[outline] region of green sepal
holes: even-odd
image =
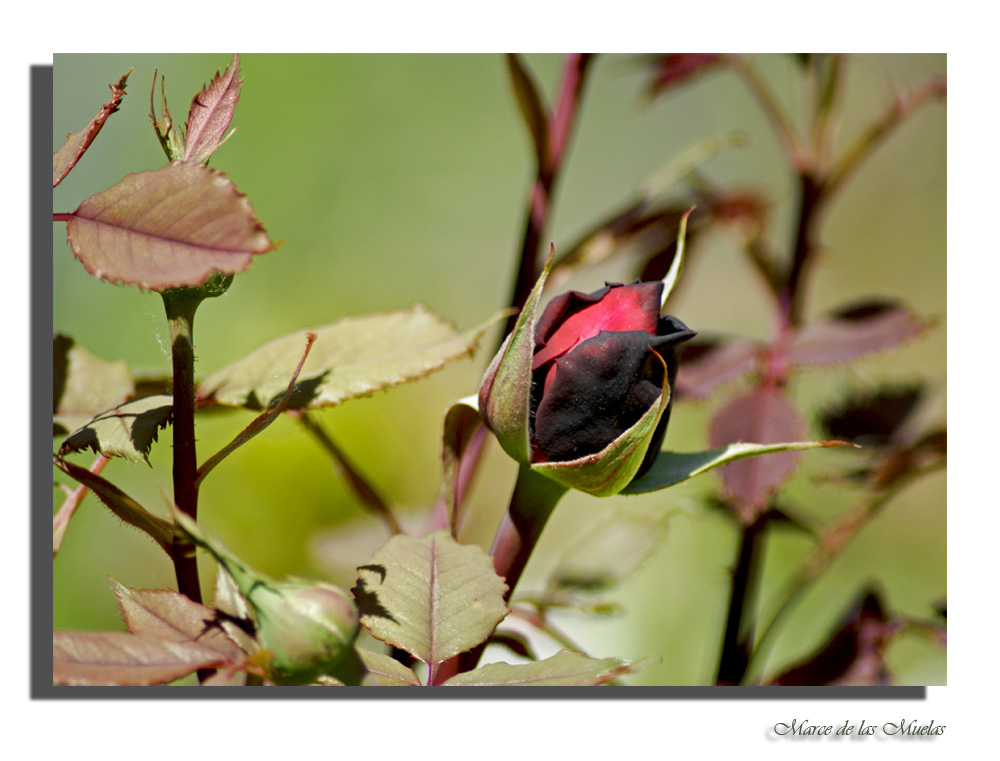
[[[554,248],[552,248],[540,276],[521,311],[514,327],[487,369],[479,393],[479,411],[489,429],[494,433],[504,450],[516,461],[526,463],[530,461],[530,443],[529,424],[532,374],[531,367],[535,342],[534,335],[538,304],[554,259]]]

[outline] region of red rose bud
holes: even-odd
[[[676,347],[696,335],[675,317],[659,315],[662,281],[629,284],[610,284],[591,295],[572,291],[552,299],[542,314],[535,331],[535,350],[532,361],[533,461],[568,461],[600,452],[631,427],[672,388],[677,370]],[[671,406],[668,400],[636,475],[640,475],[652,464],[666,429]]]
[[[552,299],[533,327],[538,302],[548,270],[548,262],[512,333],[488,369],[480,389],[478,410],[509,455],[565,486],[600,496],[615,494],[648,469],[658,454],[669,416],[671,390],[677,371],[676,347],[696,335],[675,317],[659,315],[663,282],[637,282],[629,285],[611,284],[589,295],[572,291]]]

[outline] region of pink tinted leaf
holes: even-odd
[[[134,635],[154,637],[167,641],[182,642],[195,642],[217,651],[219,656],[234,661],[242,660],[244,654],[225,634],[220,626],[209,625],[216,619],[215,611],[172,590],[138,590],[129,588],[113,579],[118,606],[129,632]]]
[[[137,636],[122,632],[79,632],[53,631],[53,683],[60,685],[132,685],[141,686],[169,683],[202,668],[208,668],[223,664],[225,660],[213,647],[197,642],[180,642],[149,636]]]
[[[209,85],[203,88],[192,100],[186,127],[186,140],[183,160],[199,163],[205,162],[218,147],[228,138],[225,134],[231,122],[240,93],[240,86],[243,80],[240,76],[239,54],[234,54],[231,64],[221,74],[217,71],[215,76]]]
[[[82,131],[68,135],[64,145],[57,151],[53,153],[53,188],[57,186],[68,174],[79,160],[99,133],[108,118],[117,111],[125,94],[126,81],[132,70],[130,69],[117,83],[109,85],[113,94],[112,99],[102,107],[94,118]]]
[[[711,445],[715,447],[737,442],[750,441],[764,444],[788,441],[802,441],[806,435],[805,424],[801,415],[781,390],[770,386],[760,386],[730,401],[717,412],[711,424],[709,433]],[[794,472],[801,456],[799,452],[782,452],[731,463],[720,468],[723,484],[723,493],[732,502],[738,517],[746,523],[751,523],[765,508],[769,499]]]
[[[215,271],[231,274],[247,269],[253,256],[276,247],[254,216],[250,203],[223,174],[196,164],[176,162],[158,170],[131,174],[112,187],[87,199],[68,219],[68,239],[74,253],[88,271],[96,277],[152,289],[200,285]]]
[[[846,362],[865,355],[889,351],[922,334],[934,324],[918,316],[902,305],[892,301],[874,299],[853,305],[834,313],[828,317],[806,325],[794,336],[788,350],[790,362],[801,365],[821,365]]]
[[[759,346],[749,341],[741,340],[726,342],[710,340],[706,342],[687,344],[681,347],[679,354],[679,367],[674,390],[684,396],[696,399],[706,399],[725,384],[735,381],[756,370],[758,361]]]
[[[655,59],[653,69],[653,80],[649,86],[650,95],[660,95],[671,88],[692,78],[725,62],[726,58],[723,54],[699,53],[676,53],[660,55]]]

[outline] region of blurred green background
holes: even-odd
[[[194,330],[201,378],[269,339],[353,315],[398,308],[421,301],[465,329],[506,305],[533,168],[529,141],[516,109],[501,55],[245,55],[235,134],[211,159],[249,198],[279,249],[256,259],[224,296],[201,306]],[[644,180],[703,138],[743,129],[753,142],[713,158],[704,169],[715,182],[762,188],[778,202],[773,244],[786,251],[795,193],[770,127],[741,83],[729,72],[711,74],[649,104],[642,96],[647,79],[635,56],[603,56],[594,65],[547,237],[559,250],[603,216],[624,204]],[[527,591],[540,585],[566,543],[613,505],[653,515],[675,510],[664,545],[627,583],[607,594],[627,610],[623,616],[595,619],[568,613],[558,620],[589,655],[635,658],[658,652],[663,660],[629,680],[635,684],[708,684],[714,677],[738,535],[731,523],[699,503],[716,485],[711,474],[658,494],[605,500],[570,494],[556,511],[519,589]],[[923,315],[944,317],[946,260],[945,107],[934,103],[910,117],[846,188],[822,231],[826,250],[810,289],[807,312],[814,316],[854,298],[876,294],[901,298]],[[349,567],[377,545],[379,533],[315,444],[284,419],[221,464],[201,489],[200,519],[249,563],[268,573],[326,576],[351,584],[330,562],[331,552]],[[132,68],[125,102],[69,177],[53,193],[54,211],[69,211],[126,175],[166,163],[147,116],[154,70],[163,75],[173,118],[183,123],[190,99],[230,55],[55,55],[53,149],[86,124],[109,97],[108,85]],[[925,618],[946,592],[945,476],[927,478],[902,494],[863,532],[798,606],[771,652],[771,667],[801,658],[822,640],[864,582],[878,579],[893,610]],[[422,381],[322,412],[318,418],[376,487],[414,526],[439,495],[440,422],[450,401],[474,392],[497,337],[494,327],[478,354]],[[74,516],[54,565],[53,622],[61,629],[121,628],[108,574],[139,589],[174,586],[172,565],[154,543],[115,519],[91,496]],[[137,373],[167,374],[170,363],[160,297],[96,280],[72,257],[60,223],[54,225],[54,327],[105,361],[125,358]],[[767,300],[732,238],[716,233],[703,240],[669,309],[696,330],[767,337],[772,327]],[[934,392],[928,419],[945,419],[945,322],[929,336],[888,356],[805,376],[792,391],[811,410],[849,389],[926,378]],[[904,91],[946,68],[944,55],[865,55],[852,57],[841,146]],[[788,494],[811,515],[831,520],[854,504],[861,493],[814,479],[850,462],[851,452],[809,453]],[[514,465],[493,446],[477,479],[463,540],[488,544],[512,485]],[[163,432],[147,467],[114,460],[103,473],[153,511],[164,511],[161,489],[170,489],[170,430]],[[889,658],[902,684],[945,684],[945,657],[937,647],[911,636],[895,644]],[[807,539],[777,531],[768,546],[763,603],[811,547]],[[682,451],[706,447],[709,406],[682,404],[674,409],[667,446]],[[790,56],[758,57],[760,70],[793,113],[805,112],[799,70]],[[252,415],[236,411],[199,420],[200,460],[227,443]],[[566,286],[591,292],[606,280],[634,278],[628,262],[576,274]],[[559,80],[561,56],[525,57],[550,94]],[[347,527],[358,533],[338,544],[333,537]],[[544,638],[537,643],[542,656],[558,648]]]

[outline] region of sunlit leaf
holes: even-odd
[[[589,686],[605,684],[621,676],[639,671],[649,665],[653,658],[634,663],[616,658],[594,659],[580,653],[563,650],[544,660],[526,664],[512,665],[504,663],[489,664],[468,672],[458,674],[445,682],[443,686]]]
[[[134,379],[128,364],[123,360],[108,362],[99,359],[75,343],[72,338],[57,334],[53,339],[53,399],[54,435],[65,434],[83,425],[97,414],[123,403],[134,393]]]
[[[709,441],[714,446],[722,446],[729,442],[751,441],[767,444],[775,442],[803,441],[806,435],[805,422],[801,414],[780,389],[769,386],[758,386],[747,393],[733,399],[716,412],[709,429]],[[749,524],[765,508],[769,499],[795,471],[800,457],[795,450],[727,465],[721,471],[724,496],[731,501],[740,518]]]
[[[122,632],[81,632],[53,631],[53,683],[60,685],[129,685],[142,686],[169,683],[202,668],[211,668],[226,661],[215,648],[199,642],[179,641],[148,636],[137,636]]]
[[[367,684],[374,684],[380,686],[421,686],[420,680],[413,671],[388,655],[358,648],[358,652],[368,672],[365,678]]]
[[[219,655],[229,660],[241,660],[244,652],[228,638],[220,626],[213,625],[216,615],[212,609],[194,602],[185,596],[173,590],[138,590],[130,588],[113,579],[114,590],[118,605],[129,632],[134,635],[150,636],[168,641],[185,642],[195,642],[218,651]]]
[[[231,63],[221,75],[218,71],[213,79],[192,101],[186,126],[184,161],[205,162],[227,138],[226,131],[229,128],[240,93],[240,86],[243,80],[240,76],[240,54],[235,54]]]
[[[60,456],[89,448],[106,456],[119,456],[131,461],[145,461],[148,465],[148,455],[159,431],[171,422],[173,409],[173,397],[167,393],[133,400],[98,415],[68,436],[60,447]]]
[[[313,330],[317,337],[300,375],[298,386],[288,404],[289,409],[316,408],[335,404],[423,377],[441,368],[447,363],[471,355],[483,333],[499,316],[469,330],[458,332],[450,322],[417,303],[408,309],[358,317],[347,317],[335,323]],[[220,404],[261,408],[285,392],[302,353],[303,330],[269,342],[245,357],[212,374],[201,383],[198,396]]]
[[[113,94],[112,99],[100,109],[98,113],[82,131],[68,135],[64,145],[57,151],[53,153],[53,177],[52,188],[56,187],[69,173],[92,143],[108,118],[117,111],[125,94],[126,82],[131,70],[120,78],[117,83],[109,85]]]
[[[445,531],[437,531],[421,539],[398,535],[375,553],[368,564],[359,568],[358,581],[353,591],[361,613],[361,622],[377,639],[408,652],[423,662],[433,666],[474,647],[486,640],[507,613],[504,597],[507,586],[495,572],[492,560],[479,546],[461,546]]]
[[[68,239],[74,254],[92,275],[111,281],[137,285],[145,290],[200,285],[215,271],[231,274],[247,269],[253,256],[271,250],[275,246],[255,217],[250,203],[224,175],[199,164],[176,162],[157,170],[130,174],[114,186],[85,200],[68,219]]]
[[[895,301],[874,299],[844,307],[827,318],[808,323],[794,335],[788,349],[789,359],[798,365],[821,365],[846,362],[867,355],[891,350],[921,335],[932,327],[933,323],[922,318]]]

